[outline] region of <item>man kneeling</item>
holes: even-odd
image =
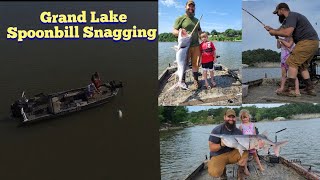
[[[245,151],[241,156],[238,150],[233,148],[226,147],[223,143],[220,138],[212,136],[209,137],[210,160],[208,163],[208,172],[211,176],[216,177],[221,177],[221,179],[227,179],[226,172],[226,164],[234,164],[238,163],[239,167],[238,168],[238,180],[243,178],[244,171],[244,167],[247,161],[248,157],[248,151]],[[211,133],[214,134],[241,135],[243,133],[236,126],[236,114],[233,109],[229,109],[225,112],[224,119],[224,123],[219,125],[213,129]]]

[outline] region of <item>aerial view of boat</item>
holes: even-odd
[[[110,81],[100,84],[99,91],[91,94],[89,93],[88,86],[50,94],[46,94],[42,93],[35,95],[31,98],[27,98],[24,91],[21,96],[21,97],[12,104],[11,105],[11,117],[18,120],[23,124],[36,121],[57,117],[75,112],[78,112],[87,109],[102,105],[110,101],[112,97],[116,96],[121,88],[123,87],[122,82]]]

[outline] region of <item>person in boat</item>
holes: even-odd
[[[98,93],[100,92],[100,88],[102,84],[100,77],[98,73],[99,72],[95,72],[91,77],[91,81],[94,85],[95,89]]]
[[[86,94],[87,98],[93,98],[96,91],[96,87],[95,87],[94,83],[90,83],[87,87],[87,89]]]
[[[200,88],[201,84],[199,82],[198,78],[199,74],[200,56],[199,41],[199,37],[202,31],[201,30],[200,24],[199,22],[198,29],[197,27],[192,35],[189,51],[188,49],[188,56],[187,61],[191,58],[193,76],[195,89],[196,89]],[[195,4],[193,0],[188,0],[185,7],[186,13],[176,19],[173,28],[173,32],[171,33],[177,37],[179,33],[179,29],[185,29],[189,34],[192,31],[199,20],[195,17]],[[183,76],[183,81],[185,81],[185,72]]]
[[[308,69],[310,63],[312,59],[316,53],[319,47],[319,38],[317,33],[307,18],[303,15],[299,13],[290,11],[289,6],[285,3],[279,3],[273,13],[285,19],[283,23],[287,28],[274,29],[269,26],[264,26],[271,36],[277,36],[288,37],[292,36],[294,41],[296,45],[292,52],[286,61],[289,67],[288,70],[288,78],[285,83],[286,90],[283,92],[288,92],[283,95],[291,96],[294,92],[295,82],[297,77],[298,71],[300,71],[304,81],[306,88],[300,91],[301,93],[310,95],[315,96],[317,95],[315,89],[314,84],[312,83]]]
[[[209,141],[210,159],[208,162],[208,172],[211,176],[216,177],[221,177],[221,179],[226,179],[226,164],[234,164],[238,163],[239,167],[238,168],[238,179],[243,179],[245,167],[246,163],[248,159],[248,151],[243,151],[245,152],[241,156],[238,150],[233,148],[226,147],[223,143],[219,137],[210,136]],[[242,135],[243,134],[241,130],[236,127],[236,112],[232,109],[228,109],[224,115],[224,122],[213,129],[211,133],[214,134]]]
[[[208,34],[205,32],[203,32],[200,37],[202,41],[200,45],[201,57],[201,62],[203,70],[203,76],[206,88],[209,89],[211,89],[211,87],[208,82],[207,77],[207,73],[209,70],[210,76],[210,81],[213,88],[214,86],[215,88],[216,84],[214,80],[214,64],[216,61],[216,49],[213,43],[209,41],[208,40]]]
[[[251,121],[251,116],[249,111],[245,109],[242,109],[239,113],[240,121],[241,119],[241,123],[239,127],[239,128],[245,136],[246,135],[255,135],[257,134],[256,130],[256,126]],[[255,159],[256,163],[258,164],[259,168],[260,171],[264,171],[264,169],[262,166],[258,156],[257,151],[256,149],[250,149],[249,152],[249,154],[252,154],[254,159]],[[244,171],[246,175],[250,175],[249,171],[247,167],[247,165],[245,165],[245,171]]]

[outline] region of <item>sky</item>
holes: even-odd
[[[287,3],[291,11],[297,12],[302,14],[307,17],[307,18],[320,36],[320,12],[319,14],[320,6],[320,1],[318,0],[262,0],[243,0],[243,8],[245,9],[255,16],[266,25],[270,26],[277,29],[280,25],[278,21],[278,16],[273,14],[272,13],[280,2],[284,2]],[[269,35],[269,34],[259,22],[250,15],[244,11],[242,11],[242,15],[243,37],[243,51],[252,49],[256,49],[261,48],[274,50],[281,52],[276,47],[276,41],[274,37]]]
[[[203,31],[207,31],[210,32],[214,29],[219,32],[223,32],[227,29],[233,29],[240,30],[242,27],[241,6],[242,2],[241,0],[225,0],[221,1],[205,0],[194,0],[196,6],[195,13],[195,17],[199,19],[202,14],[203,16],[200,22],[200,25]],[[173,26],[176,19],[180,16],[185,15],[185,7],[187,0],[159,0],[159,17],[159,25],[158,29],[159,33],[172,32]]]
[[[202,110],[215,109],[227,107],[228,108],[238,108],[241,106],[187,106],[188,110],[191,111],[197,111],[195,112]],[[282,105],[285,105],[283,104],[280,103],[276,104],[243,104],[242,107],[253,106],[255,106],[259,108],[265,107],[266,108],[278,107]]]

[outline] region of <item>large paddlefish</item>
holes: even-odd
[[[265,131],[263,134],[253,135],[235,135],[215,134],[211,134],[209,135],[214,136],[222,139],[220,140],[228,147],[235,148],[239,150],[240,155],[242,155],[244,150],[255,149],[260,149],[262,148],[266,150],[271,146],[273,147],[276,156],[279,156],[280,147],[285,145],[289,142],[288,141],[276,142],[274,142],[267,138],[266,133]]]

